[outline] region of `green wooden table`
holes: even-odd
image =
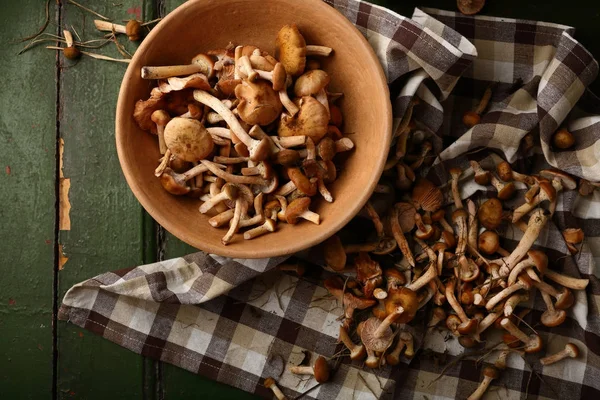
[[[45,0],[4,0],[0,14],[0,70],[3,74],[0,102],[0,251],[3,256],[0,279],[0,399],[106,399],[108,395],[115,399],[187,399],[198,398],[225,399],[248,399],[254,396],[195,375],[175,367],[146,359],[67,323],[56,321],[56,309],[65,292],[74,284],[99,273],[181,255],[193,250],[157,226],[136,201],[122,176],[116,154],[114,136],[114,113],[119,87],[126,65],[83,58],[76,66],[42,45],[17,57],[22,45],[14,41],[35,32],[45,18]],[[595,54],[600,56],[600,41],[596,39],[600,10],[592,1],[530,0],[488,0],[485,14],[557,22],[578,27],[576,37]],[[180,4],[183,0],[78,0],[84,5],[116,21],[135,17],[147,21],[162,16]],[[62,27],[74,29],[84,38],[100,37],[93,25],[94,16],[66,0],[49,2],[50,23],[46,31],[57,35]],[[453,0],[383,1],[376,1],[404,15],[410,15],[415,5],[452,9],[456,6]],[[119,58],[115,46],[108,46],[99,52]]]

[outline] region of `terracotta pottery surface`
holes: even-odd
[[[382,171],[387,155],[392,130],[392,115],[385,75],[373,50],[358,30],[343,16],[330,6],[319,0],[260,0],[203,0],[187,2],[171,13],[152,30],[136,52],[122,82],[118,101],[116,119],[116,141],[118,154],[124,175],[135,196],[154,219],[175,236],[193,246],[207,252],[235,258],[262,258],[294,253],[320,243],[339,230],[356,215],[367,201]],[[156,136],[141,130],[132,118],[135,101],[149,97],[152,82],[140,79],[141,66],[187,64],[197,54],[207,50],[225,47],[229,43],[255,45],[274,55],[276,34],[283,25],[296,23],[308,44],[323,45],[335,48],[332,56],[320,59],[323,69],[331,75],[330,92],[344,92],[340,105],[344,118],[343,130],[355,142],[355,149],[343,156],[337,180],[329,188],[334,198],[334,203],[328,203],[318,196],[314,197],[311,209],[321,215],[321,224],[317,226],[305,220],[294,226],[279,222],[277,232],[246,241],[239,233],[228,246],[223,246],[220,241],[226,230],[212,228],[207,221],[210,216],[199,214],[200,200],[168,194],[153,173],[160,157]]]

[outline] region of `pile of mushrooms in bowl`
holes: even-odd
[[[141,69],[141,78],[158,81],[148,100],[137,101],[133,116],[140,128],[157,135],[161,158],[155,174],[166,191],[174,195],[185,195],[202,200],[199,213],[213,213],[208,222],[214,228],[226,227],[221,243],[228,245],[239,231],[244,230],[243,238],[247,240],[275,231],[278,222],[293,224],[306,220],[319,225],[320,215],[308,209],[316,195],[329,203],[335,201],[328,187],[336,181],[337,170],[334,160],[337,154],[352,150],[355,143],[340,131],[344,117],[335,103],[344,94],[327,91],[331,77],[320,66],[318,59],[309,57],[328,57],[334,50],[326,46],[308,45],[295,24],[282,27],[277,36],[278,59],[254,45],[232,45],[198,54],[186,65],[162,66],[146,66]]]

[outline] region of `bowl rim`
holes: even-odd
[[[229,246],[215,245],[201,240],[201,235],[190,237],[180,233],[177,225],[169,220],[162,217],[159,210],[153,206],[150,197],[135,179],[132,167],[125,163],[126,158],[124,148],[127,133],[119,126],[124,126],[127,119],[132,117],[125,112],[126,105],[124,101],[127,83],[139,73],[139,68],[135,66],[155,37],[159,35],[162,26],[168,24],[190,8],[196,6],[201,0],[195,1],[191,0],[181,5],[172,11],[156,25],[144,39],[135,53],[123,77],[119,91],[116,109],[115,130],[116,147],[120,165],[128,186],[138,201],[153,219],[168,231],[182,241],[199,250],[225,257],[255,259],[290,255],[317,245],[336,233],[340,230],[358,214],[370,197],[381,175],[387,158],[386,152],[377,155],[374,178],[366,188],[357,196],[354,206],[345,217],[333,222],[329,227],[328,231],[314,236],[304,241],[300,246],[296,243],[277,248],[267,247],[259,251],[252,249],[240,249],[233,245]],[[389,91],[385,74],[376,53],[361,32],[342,14],[332,6],[321,0],[302,0],[318,10],[330,13],[337,18],[342,18],[342,23],[350,27],[357,39],[357,44],[363,47],[371,59],[375,62],[379,79],[371,84],[379,86],[383,100],[381,105],[385,108],[384,113],[387,117],[383,123],[388,134],[384,139],[385,148],[389,148],[391,142],[393,117]],[[253,1],[251,0],[220,0],[220,2],[235,1]],[[284,3],[289,0],[275,0]]]

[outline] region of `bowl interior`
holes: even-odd
[[[204,0],[187,2],[158,24],[138,49],[124,77],[118,101],[116,126],[117,148],[123,172],[132,190],[144,208],[165,228],[180,239],[204,251],[230,257],[245,258],[271,257],[296,252],[319,243],[343,227],[363,206],[376,184],[386,158],[390,139],[391,123],[391,107],[384,74],[374,53],[368,43],[349,21],[330,6],[318,0],[299,1],[287,0]],[[210,228],[207,221],[209,217],[198,212],[199,200],[171,195],[164,191],[153,173],[160,157],[156,137],[139,129],[132,117],[135,101],[149,97],[151,82],[140,79],[140,68],[145,65],[162,65],[185,64],[197,53],[226,46],[229,42],[255,45],[273,54],[277,32],[284,24],[296,23],[309,44],[327,45],[334,48],[333,56],[321,59],[323,69],[331,75],[330,91],[340,91],[345,94],[339,104],[344,117],[343,131],[355,142],[355,148],[341,163],[337,181],[329,188],[335,200],[330,204],[315,196],[311,209],[320,214],[322,221],[318,226],[306,221],[294,226],[280,223],[276,234],[269,234],[247,242],[239,235],[226,247],[219,242],[226,230]]]

